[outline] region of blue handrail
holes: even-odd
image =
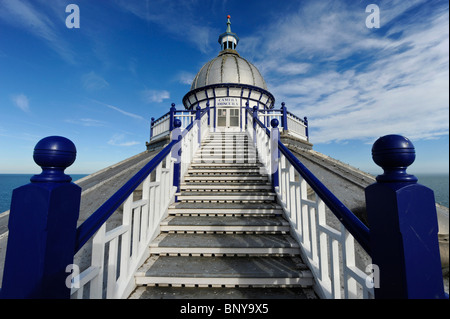
[[[130,195],[161,162],[171,151],[173,146],[179,141],[177,140],[172,141],[162,150],[127,182],[101,206],[90,216],[77,229],[75,248],[75,253],[77,253],[81,248],[100,228],[103,224],[120,206]],[[183,137],[191,130],[195,122],[191,122],[183,131],[182,136]],[[207,114],[207,109],[203,109],[200,118]]]
[[[371,252],[369,234],[369,229],[319,180],[303,165],[281,141],[278,141],[278,145],[279,149],[302,177],[305,179],[310,186],[318,195],[330,209],[339,220],[361,245],[370,256]],[[252,118],[261,128],[265,130],[266,134],[270,137],[270,131],[258,118]]]
[[[172,148],[178,141],[172,141],[148,163],[131,178],[114,194],[101,206],[80,225],[77,229],[75,248],[75,253],[77,253],[81,248],[98,230],[106,221],[120,206],[130,195],[161,162],[170,152]]]

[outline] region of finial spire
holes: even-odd
[[[227,26],[226,33],[231,33],[231,22],[230,20],[231,16],[229,15],[227,15]]]
[[[239,37],[234,33],[231,30],[231,20],[230,22],[231,16],[227,14],[227,27],[226,32],[220,35],[218,41],[221,45],[221,49],[224,50],[235,50],[237,45],[239,41]]]

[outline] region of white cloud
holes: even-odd
[[[196,6],[199,4],[195,1],[183,1],[163,0],[141,1],[116,0],[115,3],[121,8],[135,15],[141,19],[150,23],[158,25],[163,30],[180,41],[194,44],[201,52],[206,53],[210,52],[213,48],[214,41],[219,31],[208,26],[208,22],[201,21],[201,17],[196,14]],[[213,2],[209,2],[201,5],[208,5],[212,8],[218,5]]]
[[[311,141],[315,143],[344,142],[350,140],[374,141],[377,137],[392,133],[402,134],[415,139],[427,139],[447,135],[449,130],[449,48],[448,8],[434,10],[425,14],[413,7],[424,1],[392,1],[380,3],[382,30],[372,30],[365,27],[366,14],[361,6],[347,6],[341,2],[311,2],[300,6],[298,11],[288,15],[265,28],[264,33],[253,38],[253,42],[264,41],[267,47],[249,45],[246,49],[255,59],[279,105],[284,100],[289,110],[300,117],[307,116],[310,124]],[[413,8],[416,13],[405,18],[399,15]]]
[[[155,102],[160,103],[164,101],[165,99],[169,99],[170,98],[170,94],[168,91],[164,90],[154,90],[148,89],[141,92],[143,100],[147,103]]]
[[[179,73],[178,72],[177,78],[176,76],[178,82],[182,84],[191,85],[193,81],[194,77],[195,79],[195,74],[189,72],[183,71]]]
[[[69,119],[65,121],[68,123],[84,126],[87,127],[102,127],[106,126],[106,123],[104,121],[92,119],[90,118],[83,118],[78,120],[73,119]]]
[[[136,141],[125,141],[125,135],[123,134],[114,134],[111,138],[107,143],[110,145],[114,146],[118,146],[127,147],[136,145],[140,144],[142,144]]]
[[[109,86],[109,83],[103,78],[97,74],[93,71],[90,72],[82,76],[82,83],[84,88],[89,91],[94,91],[103,89]]]
[[[59,55],[66,61],[73,64],[75,60],[75,54],[70,49],[69,43],[61,36],[59,29],[60,29],[53,21],[58,19],[58,15],[50,16],[43,11],[35,8],[36,3],[32,4],[29,2],[18,0],[12,1],[2,1],[1,4],[2,8],[0,11],[0,20],[32,34],[37,37],[42,39]],[[56,3],[45,1],[47,2],[40,2],[40,5],[45,5],[51,7],[57,5]]]
[[[129,112],[125,111],[118,107],[94,100],[93,101],[97,103],[105,106],[126,116],[136,119],[141,120],[148,122],[145,118],[139,115]]]
[[[26,95],[22,94],[20,94],[12,96],[12,101],[14,102],[15,106],[22,110],[23,111],[28,113],[29,112],[30,112],[29,104],[29,100]]]

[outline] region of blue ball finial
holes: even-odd
[[[181,127],[182,124],[180,119],[175,119],[174,122],[174,127],[177,128]]]
[[[372,151],[372,158],[377,165],[383,168],[384,174],[380,175],[376,178],[378,182],[417,182],[417,178],[413,175],[406,174],[406,169],[415,161],[415,148],[411,141],[407,138],[400,135],[387,135],[382,137],[381,137],[373,144]]]
[[[68,167],[73,164],[76,158],[76,148],[73,142],[66,138],[59,136],[51,136],[44,138],[37,143],[34,149],[33,158],[36,164],[42,167],[42,173],[38,175],[34,175],[30,180],[33,182],[69,182],[73,179],[68,175],[64,174],[64,170]]]
[[[279,123],[278,119],[274,119],[276,118],[272,119],[270,123],[271,123],[272,128],[274,128],[278,127]]]

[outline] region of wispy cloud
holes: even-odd
[[[245,54],[253,57],[257,66],[261,69],[272,93],[276,96],[278,103],[284,102],[298,115],[309,117],[311,140],[315,143],[343,142],[352,139],[371,141],[382,135],[393,133],[402,134],[415,139],[427,139],[447,135],[449,131],[449,46],[448,3],[441,2],[425,14],[416,6],[425,5],[423,1],[380,1],[381,30],[369,29],[365,26],[365,6],[332,1],[301,3],[297,12],[293,12],[280,19],[274,19],[261,34],[253,35],[248,46],[244,46]],[[415,14],[402,15],[410,9]],[[253,44],[266,43],[267,47]]]
[[[9,1],[11,0],[1,0],[0,20],[32,34],[37,37],[43,39],[61,58],[70,63],[74,63],[75,59],[75,55],[70,48],[69,44],[62,36],[58,29],[62,26],[57,26],[53,21],[59,20],[55,14],[54,10],[42,10],[42,6],[53,6],[57,4],[50,2],[38,2],[41,8],[37,9],[36,2],[31,2],[19,0]]]
[[[85,74],[84,74],[81,79],[82,79],[82,84],[85,89],[89,91],[95,91],[100,90],[109,86],[109,83],[102,77],[97,74],[93,71],[90,72]]]
[[[191,85],[193,80],[195,76],[195,74],[189,72],[183,71],[182,71],[178,73],[176,77],[176,81],[177,81],[182,84],[184,84]]]
[[[170,98],[170,94],[168,91],[164,90],[156,90],[148,89],[141,92],[143,100],[147,103],[155,102],[160,103],[164,101],[165,100]]]
[[[27,113],[29,113],[30,112],[29,101],[28,97],[26,95],[22,94],[17,94],[19,95],[13,95],[11,98],[16,107]]]
[[[201,16],[196,15],[200,5],[205,5],[204,1],[202,4],[196,1],[151,0],[139,1],[115,0],[118,7],[137,16],[143,20],[157,25],[170,35],[180,41],[191,43],[195,45],[202,53],[212,52],[214,41],[219,31],[208,26],[208,24],[200,20]],[[207,3],[211,7],[218,6],[213,2]]]
[[[108,144],[114,146],[118,146],[127,147],[136,145],[140,144],[142,144],[136,141],[125,141],[125,135],[123,134],[114,134],[108,142]]]
[[[139,115],[129,112],[125,111],[119,107],[104,103],[96,100],[91,100],[97,103],[107,107],[124,115],[129,117],[147,122],[149,121],[145,119],[145,118]]]
[[[102,127],[106,126],[106,122],[99,120],[88,118],[82,118],[80,119],[69,119],[65,120],[65,122],[82,126],[89,127]]]

